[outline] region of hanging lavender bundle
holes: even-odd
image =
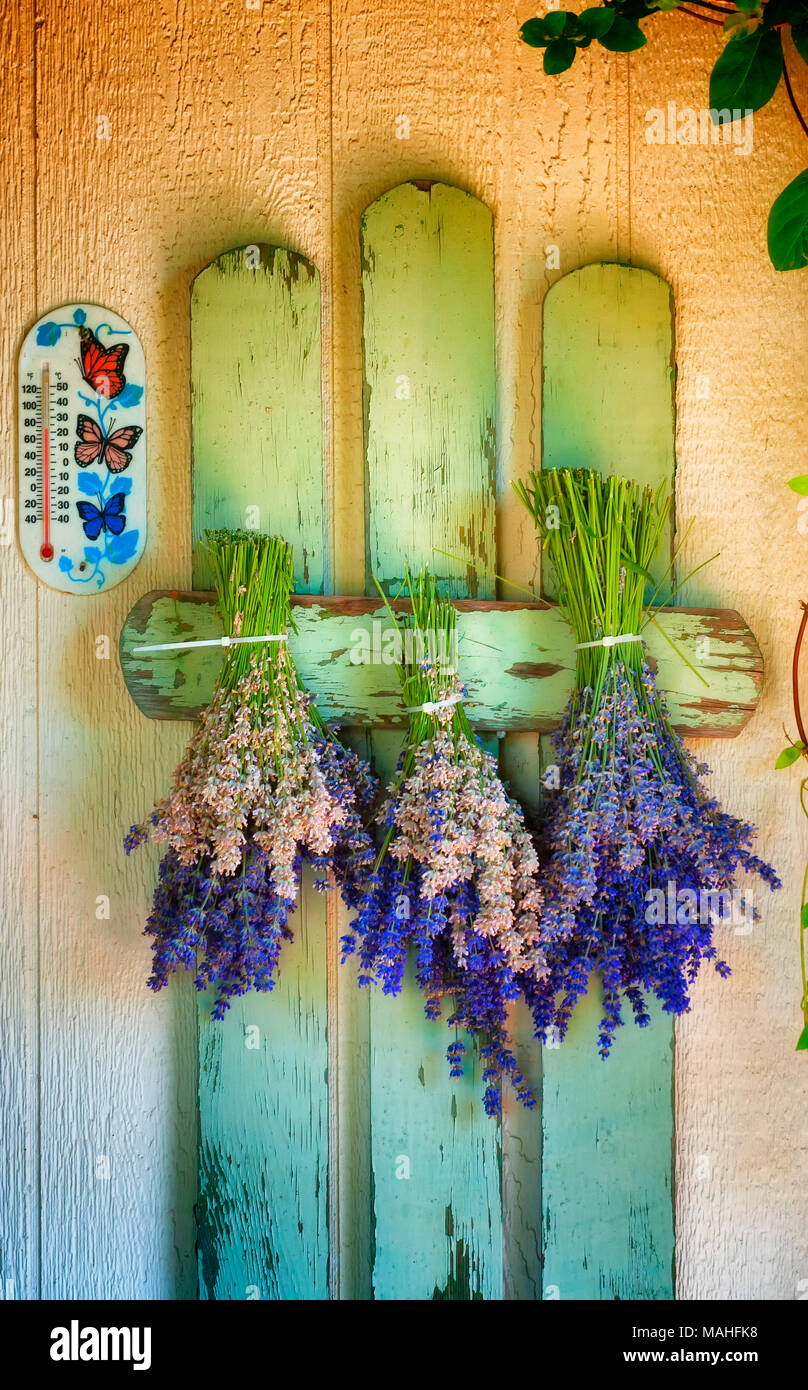
[[[455,664],[455,608],[438,595],[434,578],[424,571],[408,583],[413,614],[391,614],[401,641],[400,675],[404,701],[410,716],[405,744],[392,785],[376,818],[383,839],[371,873],[356,884],[350,900],[358,912],[343,943],[343,959],[358,950],[361,985],[379,984],[387,995],[400,993],[409,947],[414,946],[417,981],[426,998],[426,1016],[438,1019],[443,996],[454,1000],[448,1025],[480,1037],[484,1064],[485,1108],[490,1115],[500,1111],[500,1078],[506,1073],[523,1102],[531,1107],[534,1100],[513,1056],[506,1030],[507,1004],[518,995],[517,978],[527,976],[538,981],[546,968],[539,944],[538,858],[519,809],[508,796],[498,776],[496,762],[475,739],[462,705],[463,692]],[[457,1035],[447,1050],[451,1075],[461,1076],[464,1045]]]
[[[284,540],[251,532],[221,531],[206,533],[226,634],[271,639],[228,647],[213,697],[174,775],[172,792],[156,806],[146,824],[132,827],[125,841],[127,853],[149,837],[167,846],[146,931],[152,938],[153,964],[149,987],[160,990],[176,968],[196,969],[196,988],[219,987],[212,1016],[222,1018],[232,998],[250,989],[271,990],[283,941],[293,938],[288,918],[296,903],[303,861],[314,866],[316,887],[323,888],[333,879],[342,887],[375,857],[373,842],[363,827],[375,790],[368,766],[343,747],[323,722],[299,678],[286,641],[292,621],[293,566],[291,548]]]
[[[751,852],[754,828],[726,814],[704,786],[706,767],[697,765],[674,731],[638,638],[646,621],[644,591],[671,505],[662,488],[655,493],[627,480],[586,471],[547,470],[515,489],[538,527],[559,581],[559,598],[578,643],[575,687],[554,745],[560,789],[550,797],[541,842],[545,871],[542,934],[551,971],[539,981],[527,976],[523,986],[540,1037],[555,1028],[562,1037],[577,999],[586,992],[589,971],[600,971],[604,998],[598,1050],[607,1057],[627,999],[640,1026],[649,1023],[646,995],[655,994],[665,1011],[677,1015],[690,1008],[690,988],[703,960],[712,961],[722,977],[731,973],[713,943],[713,922],[730,917],[737,870],[755,873],[772,889],[780,886],[774,870]]]

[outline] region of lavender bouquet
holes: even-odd
[[[751,852],[754,828],[725,813],[703,784],[706,767],[697,764],[675,733],[638,637],[649,620],[643,596],[670,507],[664,488],[654,493],[630,481],[587,470],[538,472],[515,489],[536,523],[558,578],[560,602],[573,628],[578,646],[575,686],[562,725],[554,739],[559,789],[550,799],[540,840],[545,870],[542,934],[550,970],[541,980],[527,975],[522,985],[540,1037],[555,1029],[563,1037],[577,999],[586,992],[589,972],[600,971],[604,1000],[598,1050],[607,1057],[627,1000],[640,1027],[649,1023],[646,995],[655,994],[665,1011],[675,1015],[689,1010],[691,986],[703,960],[712,961],[722,977],[731,973],[713,945],[713,922],[731,915],[733,886],[738,869],[757,874],[772,890],[780,885],[774,870]]]
[[[412,614],[397,614],[387,605],[401,640],[400,675],[404,702],[409,712],[407,736],[393,781],[376,818],[382,838],[371,872],[357,879],[350,900],[358,911],[343,942],[343,959],[358,951],[361,985],[379,984],[386,995],[400,993],[409,947],[414,947],[417,982],[426,997],[426,1016],[438,1019],[442,997],[451,996],[454,1004],[448,1022],[456,1037],[447,1050],[451,1076],[462,1075],[463,1043],[457,1034],[460,1027],[481,1039],[487,1113],[497,1113],[501,1106],[499,1083],[506,1073],[525,1105],[534,1100],[513,1056],[506,1030],[507,1003],[518,995],[517,979],[527,977],[538,982],[547,968],[539,944],[538,858],[520,812],[500,782],[495,760],[485,752],[472,732],[462,704],[463,691],[456,668],[456,612],[450,601],[438,595],[434,578],[424,572],[407,580]]]
[[[176,770],[170,795],[156,806],[146,824],[132,827],[125,841],[127,853],[149,837],[167,846],[146,931],[152,938],[153,963],[149,986],[160,990],[176,968],[196,969],[196,988],[218,987],[213,1016],[221,1019],[232,998],[251,989],[271,990],[283,941],[293,937],[288,918],[297,901],[303,860],[314,866],[316,886],[345,885],[374,858],[375,847],[364,826],[376,786],[367,765],[341,745],[322,720],[298,676],[286,640],[292,621],[293,562],[291,548],[284,540],[252,532],[208,531],[207,542],[217,585],[219,607],[227,635],[241,640],[228,647],[213,697]]]

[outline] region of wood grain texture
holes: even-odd
[[[563,277],[549,291],[544,304],[542,446],[542,468],[593,468],[604,474],[615,474],[655,486],[664,481],[673,489],[675,467],[673,302],[670,286],[651,272],[622,265],[588,265]],[[673,525],[670,519],[652,570],[659,583],[670,564]]]
[[[155,85],[154,72],[180,68],[179,46],[188,49],[189,33],[173,45],[152,11],[133,22],[132,10],[116,7],[104,16],[79,8],[73,14],[48,1],[37,5],[36,49],[27,56],[36,66],[37,312],[82,299],[111,306],[132,324],[146,350],[149,451],[161,464],[151,469],[149,547],[136,571],[112,591],[81,600],[38,587],[40,851],[39,868],[40,935],[41,1291],[43,1298],[183,1297],[195,1293],[193,1205],[196,1192],[194,1000],[180,988],[158,999],[145,989],[149,951],[140,935],[155,870],[152,856],[128,864],[121,852],[122,835],[162,791],[184,741],[180,727],[155,739],[122,694],[114,641],[126,611],[142,588],[174,579],[183,560],[180,541],[165,526],[188,506],[183,400],[187,400],[187,319],[169,290],[178,238],[166,187],[185,159],[167,131],[164,84]],[[92,232],[77,208],[90,190]]]
[[[384,556],[384,584],[393,592],[403,581],[406,565],[425,563],[443,575],[448,569],[445,559],[433,552],[435,546],[460,552],[474,563],[489,567],[494,553],[495,411],[493,260],[493,222],[489,209],[460,190],[441,184],[405,183],[375,201],[364,213],[361,226],[364,316],[364,388],[367,482],[367,545],[370,570]],[[475,594],[492,588],[472,567],[461,581],[449,573],[450,592]]]
[[[466,705],[472,724],[481,731],[550,731],[560,723],[574,678],[575,656],[573,636],[559,608],[545,604],[528,605],[458,600],[458,650],[468,694]],[[694,737],[735,737],[756,708],[763,677],[762,659],[754,637],[736,612],[668,608],[646,629],[647,651],[669,703],[676,728]],[[349,726],[406,727],[393,661],[393,647],[384,639],[390,624],[384,609],[371,599],[335,598],[296,600],[296,633],[290,634],[290,648],[324,718]],[[137,648],[163,642],[205,640],[222,635],[212,593],[145,594],[128,616],[120,637],[121,670],[135,704],[152,719],[195,718],[209,701],[223,654],[215,648],[140,654]]]
[[[591,979],[589,993],[577,1006],[575,1020],[561,1046],[543,1048],[542,1161],[544,1245],[543,1296],[549,1300],[670,1300],[673,1296],[672,1142],[673,1138],[673,1032],[669,1018],[652,1004],[650,1026],[639,1031],[629,1021],[605,1062],[596,1053],[597,1028],[602,1013],[598,980]]]
[[[267,996],[254,994],[236,1001],[222,1023],[211,1022],[203,1006],[200,1012],[200,1185],[198,1228],[201,1297],[212,1299],[316,1300],[328,1297],[328,1136],[325,905],[307,875],[294,921],[295,941],[284,946],[275,989]]]
[[[42,930],[41,1044],[43,1293],[50,1297],[189,1297],[196,1292],[193,1209],[196,1193],[196,1001],[190,981],[178,981],[161,997],[146,991],[149,949],[140,935],[154,884],[156,856],[123,859],[121,835],[164,792],[190,730],[149,724],[132,709],[114,657],[115,639],[128,608],[145,589],[190,583],[189,391],[188,311],[193,274],[233,244],[282,240],[315,258],[326,241],[327,189],[319,173],[328,91],[321,84],[328,37],[320,4],[263,12],[198,0],[192,5],[68,10],[47,0],[38,6],[37,48],[37,311],[82,296],[118,309],[134,326],[146,350],[151,468],[149,549],[129,581],[84,605],[40,590],[39,688],[41,816],[40,907]],[[109,636],[111,660],[96,660],[95,638]],[[110,897],[110,921],[95,919],[97,896]],[[91,224],[77,211],[92,203]]]
[[[436,184],[423,189],[404,183],[367,208],[362,221],[368,562],[367,582],[397,588],[406,572],[428,565],[452,593],[458,591],[452,565],[434,551],[466,544],[485,571],[493,562],[495,354],[492,220],[488,209],[468,194]],[[499,1297],[502,1285],[502,1226],[497,1125],[484,1114],[478,1077],[450,1078],[445,1056],[452,1035],[442,1021],[427,1021],[420,992],[411,978],[395,1000],[373,989],[370,1002],[372,1155],[374,1190],[374,1296],[378,1299]],[[399,755],[394,743],[374,740],[374,760],[381,775],[390,776]],[[492,580],[475,570],[472,588],[483,597],[493,596]],[[396,399],[394,380],[409,383],[403,399]]]
[[[360,220],[367,203],[405,179],[437,179],[464,187],[494,211],[498,390],[497,520],[500,572],[535,587],[538,580],[534,534],[507,483],[524,474],[539,455],[541,299],[558,273],[589,259],[608,259],[617,245],[614,108],[627,80],[615,61],[593,62],[591,53],[579,55],[575,68],[580,90],[566,77],[552,83],[543,74],[535,53],[516,41],[519,22],[535,12],[531,5],[468,0],[459,25],[455,11],[412,0],[393,9],[361,0],[348,0],[333,9],[332,78],[334,355],[333,395],[336,589],[356,593],[364,587],[366,552],[353,518],[363,503]],[[504,1174],[510,1190],[504,1211],[504,1291],[507,1297],[535,1297],[539,1286],[537,1122],[519,1106],[513,1114],[506,1095],[502,1133]],[[535,765],[536,737],[510,735],[504,743],[526,744],[522,766]],[[534,1052],[528,1029],[524,1043]]]
[[[799,992],[794,918],[806,838],[793,787],[771,769],[789,713],[788,652],[806,567],[800,514],[784,480],[807,471],[804,278],[770,271],[762,238],[768,204],[805,163],[803,139],[782,92],[756,119],[754,149],[647,144],[647,113],[671,100],[700,110],[721,35],[682,14],[652,17],[648,48],[626,58],[591,46],[560,79],[543,75],[540,56],[516,41],[517,24],[535,12],[534,0],[469,0],[462,11],[411,0],[395,8],[377,3],[288,0],[256,10],[204,0],[150,7],[37,4],[37,45],[31,5],[24,0],[18,46],[10,9],[4,28],[5,289],[4,385],[10,402],[13,341],[40,311],[84,293],[127,314],[143,339],[150,376],[151,549],[110,608],[45,602],[34,670],[18,637],[32,634],[37,592],[11,547],[3,559],[3,835],[16,849],[2,876],[3,988],[22,1037],[17,966],[35,976],[32,735],[19,735],[21,710],[43,730],[38,772],[48,788],[42,821],[44,1288],[50,1293],[186,1297],[195,1284],[191,1207],[195,1188],[195,1005],[181,985],[156,1000],[143,989],[149,950],[139,936],[153,882],[154,860],[120,864],[120,834],[163,790],[190,730],[143,721],[111,675],[97,681],[93,637],[115,634],[140,593],[190,584],[188,453],[188,304],[193,275],[227,247],[276,239],[305,253],[323,272],[324,370],[332,475],[335,588],[358,594],[364,587],[362,403],[359,217],[369,201],[404,178],[444,178],[479,195],[496,216],[499,571],[535,588],[539,559],[531,526],[507,484],[540,460],[542,297],[559,276],[587,262],[622,258],[664,275],[677,293],[677,502],[681,522],[697,521],[681,557],[682,573],[720,548],[721,556],[689,587],[688,603],[740,609],[760,640],[768,665],[763,704],[741,739],[708,749],[716,794],[761,827],[761,847],[786,880],[751,934],[724,943],[736,973],[729,983],[704,976],[677,1039],[679,1289],[681,1296],[792,1299],[804,1291],[806,1207],[803,1062],[792,1051]],[[366,1002],[346,973],[337,979],[342,1163],[340,1287],[352,1295],[369,1292]],[[539,1127],[518,1113],[503,1120],[507,1296],[536,1296]],[[30,1008],[26,1081],[9,1060],[4,1141],[21,1158],[20,1115],[31,1115],[24,1151],[34,1165],[37,1080],[31,1066],[39,1013]],[[27,1288],[35,1287],[37,1202],[29,1166],[25,1191],[6,1185],[2,1215]],[[88,1168],[106,1122],[123,1159],[105,1203]],[[536,735],[508,735],[505,757],[526,798],[538,766]],[[94,895],[114,886],[114,923],[94,923]],[[92,226],[81,214],[76,190],[92,190]],[[36,140],[27,98],[37,69]],[[38,256],[27,232],[37,194]],[[96,138],[98,116],[110,117],[110,140]],[[331,926],[331,969],[340,930]]]
[[[655,1001],[649,1001],[650,1023],[640,1030],[630,1022],[596,1084],[597,1032],[601,1012],[599,979],[591,975],[587,999],[576,1009],[563,1046],[543,1049],[541,1111],[545,1297],[607,1299],[670,1299],[673,1295],[673,1024]],[[669,287],[648,272],[612,264],[578,271],[556,285],[545,301],[543,468],[583,463],[605,473],[623,473],[654,489],[672,483],[674,433],[672,304]],[[672,692],[671,713],[681,728],[681,695]],[[663,554],[655,575],[660,583],[670,562]],[[706,713],[706,731],[714,736],[718,722]],[[694,708],[692,694],[683,701],[688,715]],[[675,609],[670,618],[686,626]],[[680,673],[673,678],[681,691]]]
[[[39,942],[37,864],[38,851],[37,710],[37,595],[15,546],[16,440],[15,428],[16,346],[36,316],[34,197],[34,77],[28,62],[33,38],[33,4],[5,8],[0,19],[0,41],[5,58],[0,79],[0,175],[4,192],[4,229],[0,250],[5,306],[0,362],[4,407],[0,416],[0,603],[3,615],[3,658],[0,662],[0,831],[5,846],[0,871],[0,907],[3,925],[0,939],[0,1149],[0,1298],[37,1299],[40,1287],[39,1250],[40,1208],[39,1179]]]
[[[320,278],[316,268],[304,257],[280,247],[251,245],[223,254],[195,278],[191,306],[192,340],[191,376],[192,386],[194,571],[200,586],[211,580],[203,545],[206,527],[247,527],[289,537],[298,585],[307,592],[320,592],[324,578],[322,367]]]
[[[805,1209],[808,1144],[805,1121],[806,1057],[794,1051],[799,1022],[798,907],[808,842],[797,804],[797,773],[774,772],[774,759],[784,743],[783,723],[793,736],[789,683],[791,648],[807,590],[804,514],[785,481],[807,470],[808,344],[804,276],[774,273],[766,257],[765,230],[769,206],[805,165],[805,141],[782,89],[754,121],[752,147],[746,155],[732,145],[653,145],[646,138],[650,115],[675,95],[678,108],[706,109],[710,69],[721,50],[721,33],[679,14],[664,17],[646,54],[632,56],[630,127],[632,249],[636,263],[655,267],[672,284],[677,304],[677,504],[679,524],[694,522],[680,559],[682,574],[716,551],[720,556],[684,589],[684,602],[731,603],[742,610],[757,634],[766,660],[767,676],[759,711],[738,742],[706,749],[712,789],[729,811],[760,827],[758,852],[774,864],[785,885],[775,896],[750,879],[762,919],[749,931],[722,932],[720,947],[734,973],[727,982],[704,970],[694,991],[691,1012],[676,1025],[676,1094],[677,1294],[681,1299],[804,1299],[808,1264]],[[808,91],[798,60],[790,58],[797,97],[805,110]]]
[[[273,991],[239,1000],[220,1023],[210,1019],[210,998],[200,1003],[200,1187],[198,1229],[201,1297],[215,1299],[314,1299],[328,1296],[328,1134],[327,965],[325,900],[309,883],[302,887],[292,946],[284,946]],[[291,539],[300,589],[322,586],[324,522],[319,278],[308,261],[276,247],[263,247],[259,268],[241,250],[220,258],[196,279],[191,305],[194,579],[201,584],[210,569],[202,542],[206,527],[264,525]]]

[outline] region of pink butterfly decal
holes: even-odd
[[[78,415],[77,432],[81,441],[75,445],[75,460],[80,467],[85,467],[96,462],[102,457],[107,469],[114,474],[124,471],[131,462],[131,450],[143,432],[142,428],[137,426],[128,426],[122,427],[105,436],[98,424],[86,415]]]

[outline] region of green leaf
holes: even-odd
[[[788,481],[788,485],[792,490],[801,495],[808,495],[808,475],[800,475]]]
[[[679,6],[684,0],[656,0],[656,7],[662,11],[669,11]]]
[[[723,29],[724,34],[734,38],[752,33],[759,27],[760,21],[756,15],[745,14],[737,11],[727,16],[724,22]]]
[[[552,41],[545,50],[544,60],[543,64],[545,73],[549,75],[556,75],[565,71],[570,67],[574,60],[577,46],[570,40],[563,37]]]
[[[801,910],[801,925],[804,930],[808,928],[808,903],[805,903]]]
[[[615,11],[607,6],[585,9],[578,17],[578,23],[589,39],[600,39],[609,31],[615,19]]]
[[[621,553],[620,564],[630,572],[637,574],[644,578],[650,583],[654,582],[652,574],[645,568],[625,555]]]
[[[544,21],[544,28],[547,35],[552,38],[559,38],[563,33],[566,27],[568,15],[565,11],[557,10],[547,14]]]
[[[768,221],[768,247],[770,259],[775,269],[782,271],[803,268],[808,264],[808,170],[804,170],[780,194],[771,208]]]
[[[520,30],[520,39],[530,46],[538,48],[547,46],[548,40],[545,36],[544,19],[536,17],[528,20],[523,24]]]
[[[800,56],[804,62],[808,63],[808,25],[796,28],[792,28],[791,35],[795,46]]]
[[[630,52],[640,48],[647,42],[646,37],[640,29],[637,23],[617,14],[608,32],[598,40],[604,48],[612,52]]]
[[[795,1050],[799,1051],[802,1050],[808,1050],[808,1025],[806,1025],[801,1033]]]
[[[794,764],[800,757],[804,749],[804,745],[800,742],[798,742],[785,748],[778,757],[775,764],[775,770],[780,770],[788,767]]]
[[[722,113],[728,111],[730,121],[734,110],[743,115],[747,110],[757,111],[771,99],[779,83],[783,66],[782,46],[779,32],[757,29],[754,33],[731,37],[712,70],[709,93],[711,111],[716,124],[722,124]]]

